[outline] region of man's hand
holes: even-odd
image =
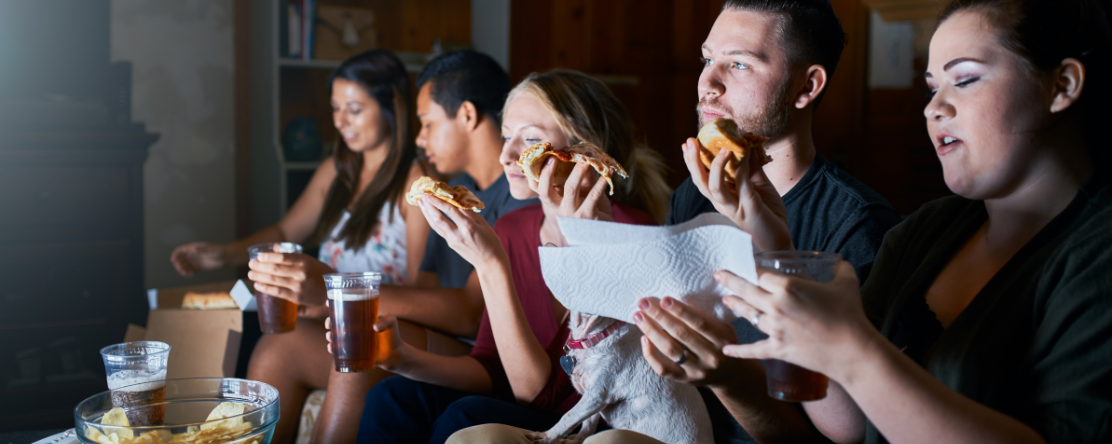
[[[644,298],[639,303],[640,310],[634,314],[634,320],[643,333],[642,342],[643,356],[657,374],[675,381],[710,387],[729,385],[737,376],[737,372],[731,369],[740,364],[739,360],[725,356],[722,352],[724,346],[737,343],[735,331],[730,325],[674,299],[666,297],[662,300]]]
[[[699,158],[698,154],[702,147],[697,139],[689,138],[683,146],[683,155],[694,184],[701,194],[711,201],[717,211],[727,216],[741,229],[752,235],[754,244],[762,251],[794,250],[787,222],[786,207],[780,195],[764,173],[761,165],[750,154],[739,164],[736,185],[726,183],[727,175],[724,170],[731,153],[724,149],[719,152],[708,169]]]
[[[327,296],[322,275],[335,272],[332,268],[316,259],[301,253],[260,253],[255,260],[249,262],[250,271],[248,277],[255,282],[255,289],[263,293],[291,301],[300,305],[315,306],[324,306]]]

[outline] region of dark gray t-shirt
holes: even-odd
[[[856,268],[860,281],[864,282],[872,267],[873,260],[887,231],[902,220],[883,197],[840,169],[817,153],[815,159],[805,176],[783,197],[786,208],[789,227],[795,249],[835,252],[840,254]],[[716,212],[712,203],[701,194],[689,178],[673,193],[668,225],[683,223],[703,213]],[[719,443],[754,442],[710,390],[700,389],[709,410],[714,428],[715,441]],[[753,343],[767,337],[746,320],[740,319],[732,323],[740,343]]]
[[[436,273],[441,287],[450,288],[463,288],[473,270],[473,266],[448,246],[447,241],[434,231],[430,231],[426,246],[426,250],[419,271]],[[480,213],[492,227],[501,215],[526,205],[537,203],[538,199],[518,200],[511,196],[507,180],[503,174],[488,189],[478,190],[476,181],[466,173],[449,182],[450,186],[462,185],[469,189],[483,202],[485,207]]]

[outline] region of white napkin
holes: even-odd
[[[727,270],[753,283],[757,279],[751,236],[738,228],[724,215],[708,212],[684,224],[662,227],[642,226],[560,217],[558,223],[567,243],[568,247],[539,247],[542,273],[548,287],[562,304],[570,309],[631,322],[639,298],[672,296],[725,321],[731,321],[737,317],[721,303],[721,296],[731,293],[713,280],[713,272],[722,269]]]

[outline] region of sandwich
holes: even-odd
[[[539,182],[542,169],[549,156],[555,157],[558,161],[556,164],[553,179],[553,184],[561,184],[565,183],[575,163],[584,163],[589,165],[606,180],[610,188],[610,195],[613,195],[614,186],[611,175],[615,173],[623,178],[628,178],[626,171],[617,161],[594,145],[589,143],[581,143],[564,148],[556,149],[548,142],[542,142],[534,145],[520,155],[517,164],[523,168],[523,173],[530,179]]]
[[[201,310],[224,309],[237,309],[238,307],[234,300],[228,292],[215,292],[209,293],[187,292],[183,298],[182,309],[197,309]]]
[[[697,137],[703,148],[699,153],[701,161],[709,168],[712,162],[721,150],[725,149],[732,153],[732,158],[727,160],[725,169],[727,183],[735,183],[739,165],[749,155],[757,156],[753,160],[763,166],[773,159],[765,153],[764,144],[769,138],[749,132],[741,133],[737,125],[733,120],[725,118],[718,118],[704,125],[700,130]]]
[[[416,206],[421,197],[427,195],[432,196],[449,203],[462,210],[471,210],[477,213],[485,207],[484,203],[480,200],[467,188],[459,184],[453,188],[444,183],[427,176],[423,176],[412,184],[410,191],[406,195],[406,199],[409,204]]]

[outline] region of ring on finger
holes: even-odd
[[[764,313],[758,312],[756,314],[752,316],[749,320],[754,328],[757,328],[758,325],[761,317]]]
[[[675,361],[676,366],[677,365],[683,365],[686,361],[688,357],[688,350],[684,349],[681,354],[681,357]]]

